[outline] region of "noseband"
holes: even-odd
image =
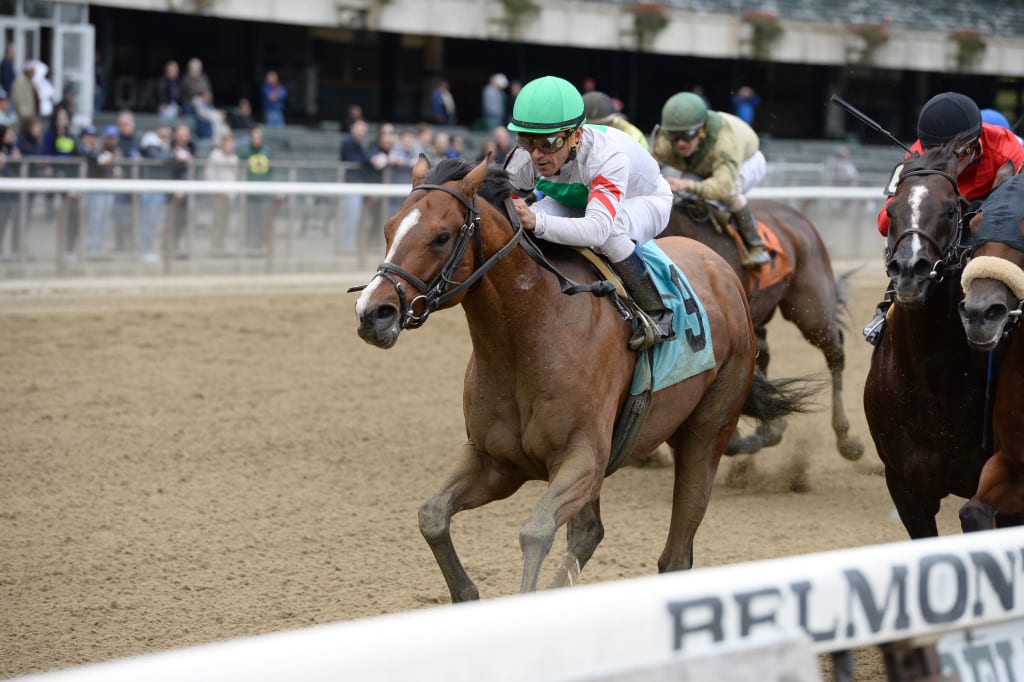
[[[963,267],[963,262],[967,249],[963,244],[964,229],[962,208],[965,201],[959,190],[955,177],[944,171],[936,169],[918,169],[909,171],[901,176],[897,185],[902,184],[907,178],[915,176],[938,175],[949,181],[953,188],[957,198],[956,209],[956,227],[947,244],[943,247],[933,237],[923,230],[916,228],[908,229],[900,234],[889,249],[890,256],[887,260],[887,265],[891,263],[899,244],[907,237],[911,235],[917,235],[933,246],[942,257],[933,264],[928,278],[937,282],[941,282],[949,271],[954,271]]]
[[[423,325],[432,312],[477,284],[486,272],[509,253],[518,243],[524,231],[514,211],[510,215],[513,227],[513,234],[511,240],[484,262],[480,228],[480,216],[475,195],[471,200],[447,186],[434,184],[419,184],[412,190],[440,190],[452,196],[466,208],[463,221],[450,253],[438,272],[429,282],[425,282],[401,267],[386,261],[379,265],[373,278],[382,277],[393,285],[399,297],[400,313],[400,325],[402,329],[414,329]],[[454,282],[452,275],[462,260],[472,240],[474,248],[475,261],[482,264],[462,283]],[[418,291],[419,295],[409,301],[404,288],[399,278],[403,279]],[[364,289],[367,285],[349,288],[349,292]]]

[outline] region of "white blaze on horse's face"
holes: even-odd
[[[928,195],[928,189],[923,185],[918,185],[911,188],[910,196],[908,202],[911,209],[910,229],[921,229],[921,207],[927,201]],[[912,256],[915,261],[923,249],[923,243],[919,235],[915,233],[912,237]]]
[[[419,208],[414,208],[402,220],[397,230],[393,241],[385,257],[385,262],[391,262],[396,253],[400,243],[407,234],[418,225],[421,215]],[[362,318],[369,301],[383,281],[382,277],[375,277],[363,291],[356,303],[356,314]]]

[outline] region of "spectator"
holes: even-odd
[[[248,98],[242,97],[235,108],[229,110],[227,118],[230,129],[236,132],[247,132],[257,125],[252,115],[251,101]]]
[[[353,122],[350,132],[343,141],[340,148],[340,159],[342,163],[356,165],[346,168],[344,178],[346,182],[355,182],[366,183],[374,180],[370,155],[365,146],[365,139],[368,132],[368,125],[363,119]],[[359,228],[362,218],[364,195],[347,195],[342,198],[342,218],[337,239],[337,248],[339,252],[353,251],[357,248]]]
[[[77,156],[77,142],[70,130],[70,118],[67,109],[63,108],[55,109],[50,125],[43,135],[42,154],[54,160],[47,166],[44,174],[48,177],[61,178],[74,177],[78,175],[76,167],[69,163],[72,157]],[[54,215],[54,201],[58,195],[66,201],[68,197],[67,193],[54,194],[49,192],[46,196],[47,213],[48,219],[52,219]],[[77,230],[73,237],[77,238]],[[68,237],[72,236],[69,230]],[[69,243],[74,241],[69,239]]]
[[[372,168],[376,171],[373,179],[377,182],[382,182],[386,183],[395,182],[392,178],[392,157],[397,139],[393,123],[383,122],[378,125],[377,138],[375,144],[370,151],[370,160]],[[372,208],[375,214],[374,219],[377,224],[383,224],[385,216],[381,215],[384,206],[397,211],[397,207],[401,205],[401,199],[391,198],[385,205],[378,197],[371,197],[363,204]]]
[[[751,87],[744,85],[739,88],[731,98],[733,113],[739,118],[753,128],[757,106],[758,108],[761,103],[761,99]]]
[[[267,241],[267,235],[273,232],[275,198],[268,194],[248,194],[246,204],[245,243],[248,247],[254,249],[265,248]],[[271,157],[271,150],[265,145],[262,127],[255,127],[250,132],[249,142],[239,155],[246,165],[246,179],[250,181],[264,182],[272,180]]]
[[[20,123],[22,132],[29,122],[39,117],[39,99],[33,81],[36,65],[35,60],[28,60],[23,65],[22,72],[14,81],[9,92],[14,105],[16,115]]]
[[[182,92],[180,78],[180,68],[176,60],[168,60],[165,65],[163,74],[157,82],[157,94],[158,114],[162,120],[169,121],[177,118],[182,108]]]
[[[5,235],[8,224],[12,225],[10,253],[15,254],[20,252],[21,233],[18,206],[18,192],[0,192],[0,255],[2,255]],[[17,162],[20,157],[20,153],[14,143],[14,127],[0,124],[0,178],[11,178],[20,176],[20,168]]]
[[[391,168],[391,184],[404,184],[411,183],[412,175],[412,168],[421,153],[421,148],[413,131],[405,128],[399,135],[398,144],[394,146],[389,158],[389,164]]]
[[[29,163],[28,170],[28,177],[33,178],[45,177],[47,165],[39,161],[39,157],[43,157],[43,134],[42,123],[37,117],[27,122],[23,127],[23,132],[16,137],[16,145],[22,157],[29,157],[34,160],[25,160]],[[27,193],[28,210],[30,216],[37,193],[31,192]],[[26,235],[29,229],[29,223],[23,226]]]
[[[365,120],[362,108],[359,104],[353,104],[349,106],[344,125],[344,132],[350,132],[355,121],[361,120]]]
[[[35,70],[33,74],[32,81],[36,92],[40,118],[48,121],[52,114],[54,106],[54,101],[55,89],[52,83],[47,77],[48,71],[48,66],[44,63],[37,60]]]
[[[435,163],[446,158],[459,158],[458,152],[452,147],[450,135],[444,131],[436,131],[432,145],[434,152],[434,157],[431,162]]]
[[[453,135],[451,138],[451,143],[450,152],[454,153],[456,157],[465,158],[465,138],[461,135]]]
[[[54,105],[53,115],[56,116],[57,112],[61,110],[66,111],[69,125],[74,121],[74,117],[77,112],[77,105],[76,101],[77,93],[77,89],[74,84],[68,83],[63,87],[61,99]]]
[[[206,90],[193,100],[193,107],[195,123],[195,135],[197,140],[201,142],[211,142],[214,146],[219,145],[219,141],[228,126],[225,121],[225,112],[216,109],[213,103],[211,91]]]
[[[9,92],[16,77],[15,63],[14,62],[15,58],[16,46],[14,42],[6,42],[5,49],[3,58],[0,62],[0,88]]]
[[[102,141],[97,143],[95,127],[89,126],[84,128],[80,137],[80,149],[87,162],[87,175],[91,178],[110,178],[121,177],[123,170],[118,162],[121,158],[118,127],[114,125],[108,125],[103,132]],[[101,257],[106,239],[106,234],[111,222],[114,205],[114,194],[91,192],[87,199],[86,252],[88,256],[95,258]]]
[[[142,260],[149,263],[159,263],[161,259],[158,249],[161,228],[164,223],[168,194],[161,192],[149,192],[140,194],[140,221],[139,248]],[[148,179],[168,179],[172,178],[171,165],[174,157],[171,147],[171,128],[166,124],[161,124],[153,131],[149,131],[142,136],[139,145],[140,155],[146,162],[143,168],[143,176]]]
[[[431,94],[431,111],[433,118],[433,122],[442,125],[455,125],[457,121],[456,112],[456,106],[453,95],[450,91],[449,82],[443,78],[439,78]]]
[[[192,163],[195,157],[195,151],[191,138],[191,128],[185,124],[179,124],[174,127],[171,140],[171,151],[172,155],[171,168],[172,179],[179,180],[185,180],[189,178]],[[182,193],[177,193],[170,199],[171,221],[173,240],[172,244],[166,243],[169,236],[165,235],[165,253],[177,253],[180,246],[181,238],[185,232],[188,220],[188,204],[186,195]]]
[[[434,128],[432,124],[426,122],[422,122],[417,125],[416,134],[416,143],[417,153],[422,153],[430,157],[433,153]]]
[[[0,125],[8,127],[15,127],[17,123],[17,117],[12,108],[10,98],[6,90],[0,90]]]
[[[120,251],[133,251],[135,240],[135,229],[133,215],[133,198],[131,194],[124,193],[115,195],[113,214],[115,229],[115,250]],[[119,160],[139,159],[138,139],[135,132],[136,125],[134,115],[130,110],[122,110],[117,115],[115,128],[118,132],[117,144],[120,152],[118,156]],[[133,177],[131,170],[126,164],[120,168],[120,176],[125,177]]]
[[[212,91],[212,87],[208,78],[203,70],[203,65],[200,59],[196,58],[192,58],[188,61],[186,74],[181,83],[181,100],[183,109],[183,113],[192,114],[191,106],[194,98],[205,90]]]
[[[482,122],[485,130],[492,130],[496,127],[505,123],[507,102],[505,89],[509,86],[507,77],[500,72],[492,75],[482,91],[481,98]]]
[[[504,125],[495,128],[492,135],[493,147],[493,155],[490,162],[504,164],[505,161],[512,148],[509,131]]]
[[[280,83],[278,73],[274,70],[268,70],[261,89],[262,104],[265,123],[267,127],[277,128],[285,126],[284,111],[287,98],[287,90],[284,85]]]
[[[240,167],[240,159],[236,152],[236,143],[233,133],[227,132],[220,137],[219,146],[211,151],[206,162],[205,179],[209,181],[230,182],[237,181]],[[226,254],[225,238],[232,218],[235,195],[228,192],[212,195],[213,207],[213,221],[211,231],[211,248],[213,255],[217,256]]]
[[[851,153],[849,147],[845,145],[838,145],[831,156],[826,160],[825,169],[825,179],[827,184],[838,186],[851,186],[855,184],[858,177],[858,171],[851,159]]]
[[[506,124],[512,120],[510,114],[514,108],[514,104],[517,97],[523,86],[522,82],[516,79],[510,82],[508,92],[507,110],[509,114],[506,118]]]

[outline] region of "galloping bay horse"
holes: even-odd
[[[799,212],[780,202],[768,200],[752,200],[751,205],[754,216],[774,233],[779,247],[791,265],[791,273],[765,287],[757,286],[753,279],[748,287],[750,311],[759,341],[758,367],[766,374],[770,358],[764,327],[778,309],[785,319],[795,324],[805,338],[823,353],[831,376],[832,394],[832,425],[839,453],[848,460],[857,460],[863,455],[863,444],[859,438],[849,434],[849,423],[842,396],[842,375],[845,364],[843,328],[840,318],[846,303],[842,295],[842,281],[834,278],[828,252],[813,224]],[[706,244],[727,260],[741,281],[747,282],[753,273],[744,269],[741,262],[743,256],[734,238],[716,227],[713,220],[714,208],[702,201],[678,197],[667,226],[661,236],[677,235],[693,238]],[[767,424],[730,447],[729,452],[755,452],[762,447],[778,443],[781,438],[781,424]]]
[[[1024,303],[1024,175],[1016,175],[991,194],[977,217],[971,222],[973,254],[963,273],[965,295],[960,307],[960,315],[968,341],[981,355],[997,354],[996,388],[992,405],[993,453],[982,469],[976,493],[960,510],[961,525],[965,531],[993,528],[996,515],[1018,515],[1024,513],[1024,398],[1024,333],[1019,329]]]
[[[865,415],[884,470],[888,491],[911,539],[938,535],[935,518],[942,498],[950,494],[970,498],[976,491],[981,468],[990,453],[982,440],[986,426],[985,401],[987,358],[969,347],[957,312],[962,293],[960,278],[966,250],[963,218],[968,205],[957,189],[955,142],[910,158],[904,164],[888,209],[890,220],[887,269],[895,288],[895,298],[883,336],[873,354],[864,392]]]
[[[551,582],[553,586],[571,582],[591,557],[604,534],[598,505],[609,458],[616,416],[629,390],[637,357],[625,347],[632,328],[609,301],[586,294],[563,295],[558,278],[526,253],[523,229],[506,199],[511,190],[503,170],[482,163],[474,168],[463,161],[443,161],[433,170],[422,157],[413,174],[413,188],[398,212],[385,223],[386,258],[356,303],[359,336],[382,349],[393,347],[403,329],[419,327],[433,311],[462,304],[474,348],[465,375],[463,408],[468,436],[440,489],[420,506],[419,523],[455,602],[480,598],[456,551],[450,533],[452,515],[510,496],[528,480],[547,480],[546,491],[519,531],[524,563],[520,590],[534,591],[558,529],[567,523],[567,548]],[[675,452],[673,508],[667,541],[657,563],[660,571],[687,569],[693,564],[693,538],[706,510],[719,460],[742,411],[765,414],[757,402],[768,399],[778,411],[794,411],[805,397],[755,377],[756,343],[743,288],[727,263],[698,242],[673,237],[659,243],[683,273],[691,273],[690,285],[706,310],[714,360],[711,368],[654,393],[650,412],[626,464],[667,440]],[[575,282],[593,282],[598,279],[585,260],[569,248],[544,245],[549,263]],[[683,333],[679,342],[694,344],[702,340]]]

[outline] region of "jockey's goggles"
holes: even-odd
[[[698,136],[702,128],[702,127],[692,129],[683,131],[672,132],[669,134],[670,140],[674,143],[681,141],[688,142],[692,140]]]
[[[960,147],[954,150],[953,153],[956,157],[961,159],[966,157],[977,151],[980,141],[979,139],[975,139]]]
[[[567,141],[574,131],[572,129],[549,136],[517,133],[516,140],[516,145],[528,152],[532,152],[535,148],[544,153],[553,153],[558,151],[564,147]]]

